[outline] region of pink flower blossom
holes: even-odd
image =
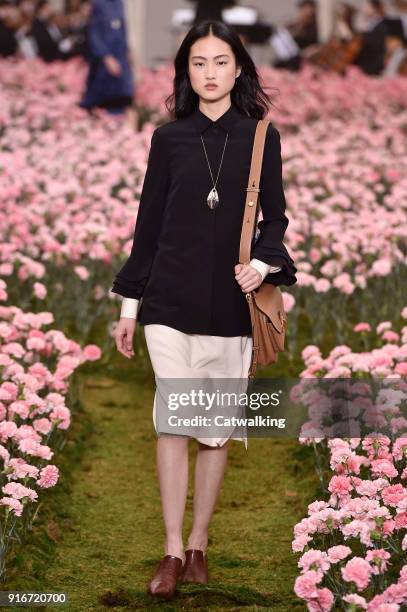
[[[59,476],[59,472],[58,468],[54,465],[47,465],[41,470],[39,479],[37,481],[38,486],[42,488],[47,488],[55,486],[58,480]]]
[[[313,569],[302,574],[296,578],[294,586],[294,590],[297,596],[303,599],[309,600],[309,599],[318,597],[317,586],[321,579],[321,575]]]
[[[328,558],[331,563],[337,563],[343,560],[352,553],[352,549],[347,546],[341,545],[335,545],[337,546],[330,547],[327,552]]]
[[[354,582],[359,591],[365,589],[369,583],[372,572],[372,569],[369,563],[364,559],[360,557],[354,557],[346,563],[346,564],[341,570],[342,575],[343,579],[347,582]]]
[[[7,495],[9,495],[15,499],[19,499],[18,500],[26,498],[32,501],[36,501],[38,496],[37,492],[29,488],[24,486],[19,483],[10,482],[2,487],[2,491]]]
[[[369,323],[365,322],[361,322],[357,324],[356,324],[353,329],[354,332],[369,332],[371,331],[371,327]]]
[[[22,516],[23,506],[22,504],[18,499],[4,497],[0,499],[0,504],[7,507],[11,510],[13,511],[16,516]]]
[[[102,352],[100,348],[97,345],[91,344],[84,347],[83,351],[84,357],[85,355],[86,360],[93,361],[100,359]]]

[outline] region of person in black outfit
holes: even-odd
[[[283,185],[280,134],[275,125],[268,124],[260,180],[260,205],[263,217],[253,237],[249,263],[239,263],[239,250],[254,136],[258,121],[267,115],[272,102],[261,87],[255,65],[235,30],[222,22],[209,20],[197,23],[185,36],[175,57],[174,91],[166,101],[172,120],[154,130],[136,221],[131,253],[115,277],[112,292],[123,296],[121,316],[114,333],[117,348],[127,359],[135,355],[132,346],[137,320],[144,328],[149,353],[157,382],[162,377],[173,380],[208,379],[247,380],[252,347],[250,315],[246,295],[265,282],[277,285],[293,285],[296,281],[296,267],[283,242],[288,223]],[[185,553],[182,538],[182,525],[188,486],[188,442],[191,435],[177,434],[177,427],[168,435],[157,429],[157,461],[166,533],[165,552],[148,587],[150,594],[167,599],[174,597],[177,580],[208,583],[208,529],[225,469],[229,439],[196,438],[199,444],[195,475],[194,520]],[[137,309],[140,298],[142,303],[138,314]]]
[[[187,333],[232,336],[251,334],[251,322],[245,297],[231,272],[238,258],[244,199],[255,128],[257,123],[255,118],[246,116],[233,102],[229,109],[214,122],[197,107],[186,117],[156,129],[152,139],[150,157],[141,200],[131,255],[116,277],[113,291],[127,297],[144,299],[137,318],[141,325],[157,322],[174,327]],[[282,266],[282,271],[268,275],[266,282],[291,285],[295,280],[292,261],[281,241],[288,223],[285,213],[285,201],[281,180],[280,137],[275,127],[269,125],[266,141],[264,163],[261,185],[264,218],[260,223],[261,235],[253,250],[252,256],[269,264]],[[216,169],[219,165],[225,137],[228,132],[229,136],[227,150],[228,154],[223,163],[222,181],[219,185],[220,196],[225,202],[213,213],[206,205],[205,199],[210,187],[208,174],[202,164],[203,153],[200,135],[204,137],[208,155]],[[163,218],[160,241],[152,269],[152,253],[157,250],[158,234],[152,235],[152,226],[157,233],[161,225],[155,220]],[[206,194],[201,203],[197,203],[191,215],[191,205],[196,199],[196,193]],[[188,278],[189,291],[185,293],[184,282]],[[195,239],[193,244],[189,242],[191,233]],[[208,287],[212,287],[212,293],[208,296]],[[235,211],[239,201],[239,215]],[[222,300],[216,298],[221,294]]]
[[[37,6],[36,16],[33,22],[30,34],[34,39],[38,50],[38,55],[46,62],[50,62],[64,58],[60,50],[59,44],[63,37],[62,32],[55,22],[55,15],[56,11],[50,2],[46,0],[40,0]]]
[[[297,5],[299,13],[297,20],[293,23],[288,25],[287,28],[291,33],[295,41],[301,50],[318,43],[318,30],[316,12],[316,5],[315,0],[300,0]]]
[[[189,1],[194,2],[197,6],[193,24],[196,24],[203,20],[210,19],[215,20],[222,21],[222,10],[229,7],[233,6],[237,3],[232,0],[191,0]]]
[[[380,75],[383,70],[385,65],[386,45],[386,38],[389,34],[385,18],[385,10],[381,0],[365,0],[363,7],[363,12],[367,20],[367,28],[363,33],[363,37],[361,50],[354,60],[354,64],[358,65],[367,75]]]
[[[7,57],[14,55],[18,49],[18,45],[15,34],[17,29],[20,25],[19,12],[10,2],[5,2],[0,8],[0,56]]]

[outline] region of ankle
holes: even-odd
[[[165,543],[165,554],[173,555],[178,557],[185,561],[185,556],[183,542],[181,541],[173,540],[169,540],[167,539]]]
[[[187,549],[197,549],[206,552],[207,547],[208,543],[208,536],[204,534],[190,534],[186,548]]]

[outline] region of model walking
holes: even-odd
[[[247,380],[252,347],[250,314],[245,294],[257,288],[263,280],[278,285],[296,283],[294,263],[282,242],[288,222],[283,188],[279,131],[268,125],[260,185],[263,216],[249,266],[239,264],[239,247],[253,143],[257,120],[265,116],[270,105],[269,98],[261,88],[255,66],[234,30],[219,21],[203,21],[192,28],[185,37],[175,58],[174,90],[166,104],[175,119],[155,129],[140,201],[131,254],[115,279],[112,291],[124,297],[115,336],[118,350],[129,359],[134,355],[132,344],[137,320],[144,327],[147,346],[156,378],[223,378]],[[188,483],[188,441],[191,436],[166,434],[157,429],[155,396],[153,415],[157,433],[157,464],[166,536],[165,552],[149,585],[149,592],[168,599],[174,595],[178,579],[206,583],[208,579],[207,543],[209,526],[224,474],[230,436],[198,440],[195,477],[193,526],[184,552],[182,530]]]

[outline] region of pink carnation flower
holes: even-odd
[[[42,469],[40,473],[40,477],[37,481],[38,486],[42,488],[47,488],[55,486],[58,480],[59,476],[59,472],[58,468],[54,465],[48,465]]]
[[[332,563],[336,563],[341,561],[351,554],[352,550],[348,546],[342,545],[337,545],[329,548],[327,552],[329,561]]]
[[[298,562],[298,567],[302,568],[303,572],[310,570],[314,570],[323,574],[329,569],[330,565],[328,558],[327,553],[319,550],[311,549],[302,555]]]
[[[298,597],[308,600],[309,599],[318,597],[317,589],[316,585],[320,582],[321,578],[320,574],[314,570],[310,570],[301,575],[296,578],[294,586],[294,591]]]
[[[407,489],[401,484],[394,484],[396,485],[391,485],[387,487],[382,490],[382,497],[385,504],[394,507],[396,507],[402,500],[407,499]]]
[[[1,504],[8,507],[9,509],[13,511],[16,516],[20,516],[22,515],[23,507],[22,503],[16,499],[4,497],[0,499],[0,504]]]
[[[37,492],[29,488],[24,486],[19,483],[10,482],[3,486],[2,490],[6,495],[10,495],[15,499],[19,499],[27,498],[32,501],[36,501],[38,497]]]
[[[372,572],[372,568],[368,562],[364,559],[360,557],[354,557],[346,563],[346,564],[341,570],[342,575],[343,579],[347,582],[353,582],[359,590],[363,590],[368,586]]]
[[[84,347],[83,351],[84,357],[85,355],[86,360],[93,361],[99,360],[102,354],[101,348],[94,344],[89,344]]]

